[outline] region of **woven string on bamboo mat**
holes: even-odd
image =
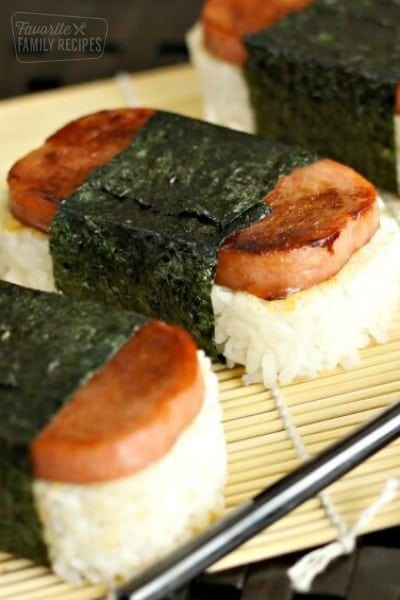
[[[362,351],[360,364],[348,371],[338,369],[311,380],[299,382],[280,388],[291,417],[308,453],[315,454],[395,401],[399,394],[400,348],[400,309],[394,321],[389,341],[381,345],[374,344]],[[229,458],[229,473],[226,496],[228,510],[249,498],[296,467],[301,460],[277,410],[273,394],[257,383],[246,387],[241,382],[242,369],[238,368],[231,370],[221,365],[214,365],[219,380]],[[227,568],[326,543],[336,538],[338,533],[319,498],[314,498],[219,562],[214,568]],[[374,502],[388,478],[398,476],[400,461],[400,442],[395,442],[374,456],[329,488],[329,495],[336,509],[350,527],[356,522],[361,512]],[[0,555],[0,599],[27,600],[93,600],[104,597],[104,588],[89,586],[77,589],[63,583],[45,567],[37,566],[25,560]],[[367,530],[382,528],[400,523],[400,497],[382,509]]]

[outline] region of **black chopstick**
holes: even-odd
[[[261,493],[231,512],[200,535],[177,550],[155,566],[147,570],[133,581],[119,590],[116,595],[119,600],[155,600],[163,598],[173,591],[179,588],[223,556],[283,516],[339,478],[400,435],[400,400],[373,420],[295,470]]]

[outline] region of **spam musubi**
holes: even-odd
[[[226,453],[220,418],[216,377],[210,369],[210,363],[185,331],[158,321],[150,321],[135,313],[118,311],[93,303],[28,289],[0,281],[0,550],[42,562],[49,560],[59,576],[74,583],[86,580],[114,585],[129,578],[205,527],[222,512],[226,468]]]

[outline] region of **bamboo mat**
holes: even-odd
[[[390,339],[384,346],[372,345],[363,351],[361,363],[350,371],[337,370],[313,380],[297,383],[281,388],[295,423],[310,453],[314,454],[341,437],[399,397],[400,341],[400,310],[394,323]],[[271,394],[260,385],[242,386],[240,369],[229,370],[221,365],[214,365],[219,380],[229,458],[229,473],[226,491],[227,508],[233,508],[297,466],[299,461],[278,417]],[[335,538],[336,534],[319,500],[314,498],[221,561],[215,568],[227,568],[328,542]],[[0,554],[0,600],[93,600],[105,598],[105,590],[100,586],[89,586],[74,588],[62,582],[47,569],[25,560]],[[335,506],[350,525],[354,523],[362,510],[372,503],[379,494],[387,477],[399,476],[400,456],[400,442],[396,442],[374,456],[328,489]],[[400,497],[379,513],[375,521],[368,526],[368,531],[386,527],[400,523]]]
[[[400,396],[400,310],[394,322],[389,342],[382,345],[372,345],[363,351],[360,365],[348,371],[339,369],[312,380],[295,383],[281,389],[302,439],[311,454],[316,453],[377,413]],[[214,365],[219,379],[229,457],[229,473],[226,495],[228,509],[242,502],[287,473],[300,463],[275,408],[271,394],[260,385],[244,387],[241,382],[241,369],[230,370],[220,365]],[[0,178],[4,182],[6,171],[15,159],[38,144],[53,130],[72,118],[101,108],[124,105],[125,96],[115,79],[66,89],[0,102]],[[226,568],[325,543],[335,538],[336,534],[318,498],[314,498],[218,563],[215,568]],[[74,588],[62,582],[47,569],[18,558],[0,554],[0,600],[93,600],[105,598],[105,589],[96,585]],[[388,477],[399,476],[400,458],[400,442],[396,442],[373,457],[328,489],[337,509],[350,525],[354,524],[362,510],[372,503],[379,494]],[[200,94],[196,78],[191,68],[183,66],[136,75],[133,79],[135,94],[140,104],[172,110],[200,117]],[[368,530],[400,524],[400,497],[381,511]]]

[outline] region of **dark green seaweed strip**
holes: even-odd
[[[357,19],[368,20],[377,25],[393,27],[397,27],[398,23],[400,4],[400,0],[318,0],[318,3],[321,8],[324,7],[332,12],[344,14]]]
[[[400,78],[400,3],[396,0],[324,0],[300,13],[290,15],[274,27],[246,38],[248,58],[244,71],[249,85],[252,104],[255,111],[257,132],[271,139],[299,145],[351,165],[378,185],[391,191],[397,192],[397,174],[394,123],[394,112],[396,85]]]
[[[42,562],[46,560],[46,553],[40,537],[40,528],[33,505],[28,453],[29,443],[82,383],[86,380],[115,353],[137,328],[145,322],[144,318],[134,313],[118,312],[93,303],[72,300],[57,294],[49,294],[17,287],[0,281],[0,550]]]
[[[68,295],[96,299],[117,307],[132,308],[149,316],[155,316],[180,325],[191,331],[201,346],[214,355],[214,324],[210,295],[215,273],[218,249],[222,241],[231,233],[268,214],[269,209],[263,201],[267,193],[272,190],[279,176],[292,171],[295,167],[313,162],[316,158],[305,151],[271,143],[260,138],[173,114],[158,112],[139,133],[128,148],[106,165],[92,172],[87,181],[73,196],[63,202],[53,222],[50,244],[57,287]]]
[[[39,563],[47,564],[48,560],[46,548],[42,539],[41,528],[34,505],[31,488],[32,482],[29,465],[29,458],[26,446],[11,446],[0,437],[0,552],[8,552],[17,556],[27,558]]]

